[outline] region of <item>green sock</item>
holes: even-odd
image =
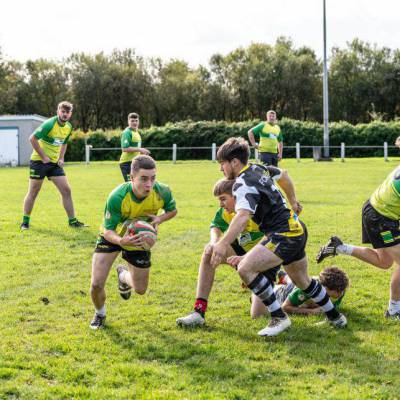
[[[77,218],[75,217],[71,217],[73,218],[69,218],[69,224],[72,224],[76,222],[77,220]]]
[[[23,215],[23,223],[25,224],[29,224],[30,220],[30,216],[28,215]]]

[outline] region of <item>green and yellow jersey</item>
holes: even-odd
[[[289,293],[288,298],[292,305],[298,307],[304,304],[314,303],[311,299],[311,297],[307,295],[304,291],[299,288],[295,286],[294,286],[293,290]],[[345,294],[344,292],[339,298],[334,298],[330,297],[330,299],[334,305],[335,307],[339,307]]]
[[[252,131],[259,139],[259,151],[261,152],[278,153],[278,142],[282,142],[283,138],[280,127],[276,124],[272,125],[267,122],[262,122],[253,128],[252,127]]]
[[[136,147],[137,148],[141,147],[141,137],[139,132],[128,127],[121,133],[121,149],[132,147]],[[140,154],[140,152],[122,152],[120,158],[119,163],[123,163],[132,161],[132,159]]]
[[[34,135],[39,142],[39,144],[46,156],[49,157],[51,162],[57,163],[58,161],[62,145],[67,143],[72,131],[72,125],[68,121],[63,125],[58,121],[58,117],[54,116],[43,123],[34,131]],[[31,156],[31,160],[36,161],[42,161],[42,158],[34,149]]]
[[[376,211],[382,215],[394,220],[400,220],[400,167],[398,167],[389,174],[385,180],[375,191],[370,198],[370,202],[373,207]]]
[[[108,198],[105,206],[103,223],[100,228],[100,236],[104,234],[104,229],[116,231],[121,237],[125,234],[129,222],[133,220],[140,220],[149,221],[148,214],[157,215],[160,210],[167,212],[176,210],[176,204],[171,191],[168,186],[158,182],[156,182],[152,190],[148,196],[143,199],[138,199],[133,192],[131,182],[127,182],[120,185],[111,192]],[[127,246],[123,249],[130,250],[141,250],[137,248]]]
[[[238,239],[239,245],[247,252],[251,250],[260,240],[264,235],[259,229],[258,225],[250,219],[244,231],[240,235]],[[224,208],[220,208],[217,212],[214,218],[211,223],[210,228],[214,227],[219,229],[223,232],[227,231],[231,222],[236,214],[234,213],[228,213]]]

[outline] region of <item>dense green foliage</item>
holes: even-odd
[[[156,159],[171,159],[171,148],[174,143],[178,145],[178,159],[211,159],[211,149],[198,150],[183,149],[179,151],[179,147],[211,147],[212,143],[221,144],[230,137],[237,136],[247,137],[248,130],[260,121],[255,120],[238,123],[207,121],[194,122],[190,121],[184,121],[173,124],[168,124],[162,127],[151,127],[142,131],[143,147],[168,147],[168,150],[154,150],[153,154]],[[342,142],[349,146],[381,146],[381,149],[347,149],[346,154],[350,156],[383,156],[383,143],[387,141],[390,146],[400,134],[400,121],[384,122],[375,121],[368,124],[352,125],[346,122],[330,123],[330,146],[339,146]],[[285,146],[294,146],[298,142],[303,146],[318,146],[322,145],[323,126],[317,122],[299,121],[284,118],[280,123],[284,138],[284,157],[295,157],[295,149],[290,149]],[[95,131],[85,135],[80,132],[75,133],[74,138],[70,142],[66,160],[80,161],[84,160],[84,150],[85,140],[95,148],[115,148],[120,147],[120,139],[121,129],[112,131]],[[119,151],[113,150],[112,151],[92,152],[91,160],[116,160],[119,156]],[[312,155],[312,149],[303,149],[303,158]],[[339,156],[339,148],[332,150],[332,155]]]
[[[388,301],[390,273],[343,256],[323,263],[327,266],[333,262],[349,274],[351,285],[341,307],[349,322],[349,328],[338,331],[326,325],[315,325],[323,320],[322,316],[292,317],[292,327],[279,337],[265,340],[257,337],[257,331],[266,325],[266,319],[252,320],[249,315],[249,292],[242,289],[237,274],[226,265],[218,268],[207,315],[207,328],[198,330],[180,330],[175,325],[175,319],[190,311],[194,301],[198,264],[203,248],[208,239],[209,224],[218,204],[210,192],[214,182],[221,177],[218,166],[209,162],[159,163],[159,180],[169,184],[177,200],[178,216],[160,227],[159,239],[153,252],[149,291],[143,296],[134,295],[130,301],[123,301],[118,295],[115,271],[111,271],[106,287],[107,292],[108,328],[95,333],[88,328],[93,311],[89,294],[91,258],[107,195],[121,180],[120,171],[115,163],[72,164],[65,166],[72,188],[78,217],[91,225],[81,232],[69,229],[55,186],[46,180],[32,215],[30,231],[20,232],[21,207],[28,183],[28,168],[0,168],[0,179],[5,190],[0,190],[0,221],[3,238],[0,242],[0,399],[223,399],[240,400],[277,399],[398,399],[400,321],[389,321],[382,317]],[[381,159],[358,159],[345,162],[323,163],[286,161],[282,164],[289,172],[295,182],[298,196],[304,207],[302,218],[309,228],[308,250],[310,274],[317,274],[321,267],[313,261],[318,248],[331,234],[340,234],[345,241],[357,244],[361,242],[360,211],[363,203],[400,159],[385,164]]]
[[[145,126],[161,126],[167,123],[190,119],[194,121],[211,120],[239,121],[263,118],[266,110],[276,109],[280,118],[287,117],[292,119],[322,121],[322,65],[312,49],[305,47],[296,48],[290,39],[280,37],[273,46],[256,42],[245,48],[237,48],[226,55],[212,54],[208,66],[191,67],[183,60],[144,59],[133,50],[115,51],[109,55],[101,53],[95,55],[74,54],[62,61],[45,60],[41,59],[24,63],[3,59],[0,52],[0,113],[53,115],[57,104],[60,100],[67,99],[75,104],[73,122],[76,127],[84,130],[107,129],[125,126],[127,114],[132,111],[140,113]],[[329,94],[331,105],[331,120],[336,121],[344,120],[354,123],[368,122],[375,119],[392,120],[400,115],[400,51],[377,47],[355,39],[345,49],[333,48],[330,58]]]

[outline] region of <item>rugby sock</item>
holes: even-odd
[[[205,299],[201,298],[197,298],[194,305],[194,310],[197,312],[204,318],[207,307],[208,301]]]
[[[30,216],[28,215],[23,215],[23,223],[25,224],[29,224],[30,220]]]
[[[338,254],[340,254],[351,255],[354,249],[354,246],[352,245],[347,244],[344,244],[337,246],[336,250]]]
[[[124,283],[129,286],[130,286],[129,280],[129,274],[130,274],[128,270],[123,269],[119,274],[119,279]]]
[[[389,302],[389,306],[388,311],[390,315],[393,315],[397,313],[400,313],[400,300],[390,300]]]
[[[259,274],[247,287],[257,296],[261,299],[263,303],[268,309],[271,315],[271,317],[286,318],[285,314],[282,310],[279,302],[277,300],[273,288],[269,279],[262,274]]]
[[[73,223],[77,222],[77,218],[75,217],[70,218],[68,220],[69,224],[73,224]]]
[[[106,314],[105,304],[104,306],[103,304],[103,307],[99,309],[94,308],[96,309],[95,310],[96,314],[102,316],[103,318]]]
[[[326,315],[329,320],[333,320],[339,317],[340,315],[333,304],[328,295],[324,287],[316,279],[312,279],[310,284],[304,291],[307,295],[311,297],[314,302],[320,307],[322,308]]]

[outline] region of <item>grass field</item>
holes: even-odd
[[[134,295],[130,301],[124,302],[117,293],[115,271],[111,273],[107,286],[108,327],[102,331],[91,331],[88,327],[93,311],[89,294],[91,257],[107,194],[122,180],[117,164],[67,165],[66,169],[72,188],[78,218],[91,226],[79,232],[68,228],[58,194],[51,183],[45,182],[32,215],[30,231],[19,232],[22,203],[27,187],[28,168],[0,169],[0,258],[0,399],[16,398],[29,399],[109,398],[130,399],[267,399],[274,398],[297,399],[400,399],[399,345],[400,323],[383,319],[383,314],[387,306],[390,271],[383,271],[346,257],[335,258],[335,264],[346,270],[351,280],[351,287],[345,297],[342,308],[349,321],[349,328],[338,331],[326,325],[315,325],[322,317],[292,317],[292,328],[277,338],[260,339],[256,332],[267,324],[265,319],[252,320],[249,315],[249,293],[243,290],[235,273],[229,267],[220,267],[209,303],[206,329],[182,330],[175,326],[175,319],[189,312],[193,305],[199,257],[208,238],[208,227],[217,205],[211,194],[212,185],[221,175],[217,165],[210,162],[182,162],[177,164],[159,163],[158,178],[172,188],[179,210],[178,217],[161,226],[159,240],[154,250],[149,289],[145,296]],[[398,161],[384,162],[380,159],[350,159],[345,162],[324,163],[285,161],[282,166],[288,170],[296,185],[298,197],[305,207],[302,217],[309,230],[308,251],[311,273],[320,271],[314,260],[318,247],[332,234],[338,233],[348,242],[361,243],[360,212],[362,204]]]

